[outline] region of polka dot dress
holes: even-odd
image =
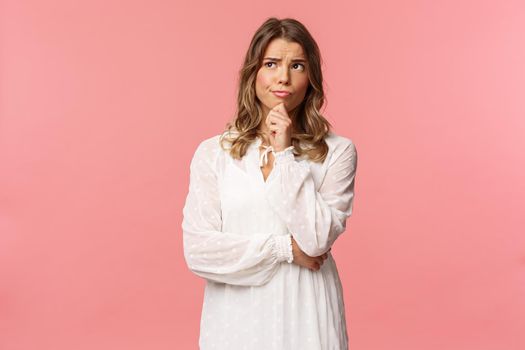
[[[242,160],[233,159],[219,144],[221,135],[216,135],[201,142],[194,153],[190,167],[190,186],[183,210],[183,243],[185,260],[190,270],[207,281],[205,291],[200,326],[199,346],[201,350],[215,349],[226,350],[246,349],[253,350],[328,350],[349,349],[342,289],[335,261],[330,253],[319,271],[313,271],[293,263],[291,240],[292,236],[302,251],[311,256],[319,256],[328,251],[346,227],[346,222],[352,211],[357,160],[356,147],[350,139],[331,133],[325,138],[330,150],[323,163],[318,163],[296,156],[291,147],[279,152],[273,151],[274,159],[273,168],[265,181],[260,167],[262,159],[260,149],[262,139],[258,138],[251,144]]]

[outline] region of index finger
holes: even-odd
[[[287,112],[285,107],[284,102],[282,102],[278,104],[272,109],[280,111],[283,113],[286,113]]]

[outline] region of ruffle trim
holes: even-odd
[[[283,261],[287,261],[289,263],[293,263],[293,254],[292,243],[290,233],[285,235],[274,235],[272,242],[272,250],[273,254],[279,262]]]

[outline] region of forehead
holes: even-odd
[[[270,56],[273,57],[289,56],[293,58],[304,58],[304,52],[300,44],[294,42],[290,42],[280,38],[276,38],[271,41],[266,48],[264,53],[264,57]]]

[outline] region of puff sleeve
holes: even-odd
[[[190,165],[190,180],[189,189],[183,209],[183,218],[182,225],[184,258],[190,270],[197,275],[211,281],[237,285],[254,286],[266,284],[276,272],[282,262],[286,261],[291,264],[293,258],[291,240],[291,235],[242,233],[222,232],[221,207],[218,184],[217,157],[221,150],[217,138],[202,141],[195,152]]]
[[[276,212],[286,223],[289,230],[301,250],[310,256],[318,256],[327,252],[337,238],[346,229],[346,220],[352,213],[357,162],[357,154],[356,147],[350,139],[345,139],[345,141],[338,144],[329,160],[329,164],[323,181],[318,190],[316,190],[309,165],[305,162],[296,161],[291,148],[280,152],[274,152],[274,170],[276,170],[276,178],[267,189],[267,199]]]

